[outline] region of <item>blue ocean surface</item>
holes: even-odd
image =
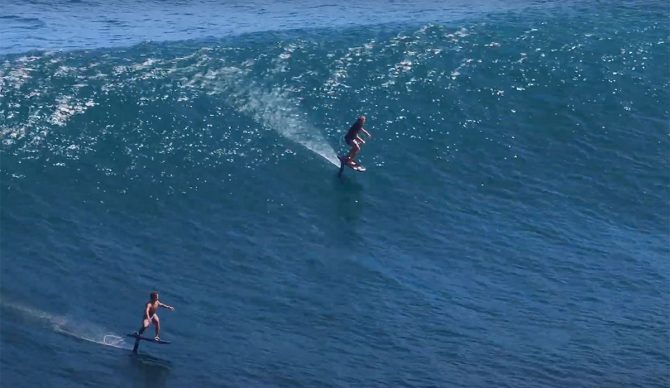
[[[670,8],[666,1],[368,1],[335,3],[327,1],[74,1],[2,0],[0,7],[0,387],[396,387],[666,387],[670,385]],[[153,290],[176,311],[160,310],[161,336],[169,345],[142,343],[136,356],[129,334],[140,327],[144,304]],[[368,169],[362,174],[346,168],[340,177],[338,155],[347,151],[342,136],[361,113],[371,134],[357,159]]]

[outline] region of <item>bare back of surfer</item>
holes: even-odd
[[[153,323],[155,326],[155,339],[157,342],[160,338],[160,321],[157,312],[160,307],[166,308],[174,312],[174,307],[161,303],[158,299],[158,293],[154,291],[150,295],[150,300],[145,304],[145,308],[143,317],[142,326],[136,334],[140,335]]]
[[[350,128],[344,138],[346,144],[352,146],[346,158],[348,164],[353,165],[357,165],[355,159],[360,151],[362,144],[365,144],[365,142],[359,135],[360,132],[362,132],[371,138],[371,134],[364,129],[363,126],[366,120],[365,116],[361,115],[356,121]]]

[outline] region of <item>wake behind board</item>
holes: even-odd
[[[154,338],[144,337],[134,333],[130,334],[127,334],[128,337],[131,337],[136,339],[137,340],[142,340],[154,343],[161,344],[169,344],[172,342],[161,340],[155,340]]]
[[[346,166],[357,172],[362,172],[367,171],[365,167],[353,161],[348,161],[346,156],[340,155],[339,154],[338,158],[341,162],[340,173],[345,165]]]

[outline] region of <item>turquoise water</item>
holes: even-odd
[[[113,8],[97,3],[10,3],[5,9],[0,74],[1,203],[0,380],[1,386],[512,386],[667,386],[670,382],[669,278],[670,186],[670,35],[668,6],[661,2],[616,3],[562,2],[400,3],[379,1],[360,6],[252,3],[227,7],[203,2],[146,3]],[[139,356],[131,357],[125,334],[137,328],[144,301],[154,288],[176,311],[159,311],[166,346],[142,345]],[[364,113],[372,136],[359,155],[368,172],[347,171],[338,179],[337,154],[345,151],[342,136],[358,115]]]

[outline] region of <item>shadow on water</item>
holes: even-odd
[[[351,225],[356,224],[360,217],[360,212],[362,205],[363,189],[364,189],[363,185],[354,178],[344,175],[335,175],[333,179],[333,191],[335,194],[336,213],[339,218],[346,223]]]
[[[133,387],[166,387],[169,375],[172,369],[172,362],[170,361],[146,354],[134,354],[130,353],[129,358],[128,366],[127,368],[133,382]]]

